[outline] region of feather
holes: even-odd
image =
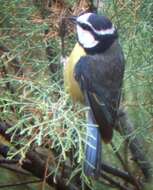
[[[86,140],[85,155],[84,168],[84,172],[86,176],[91,176],[98,177],[100,173],[101,159],[102,146],[101,141],[101,137],[100,133],[99,128],[98,126],[93,123],[95,123],[93,117],[91,110],[90,110],[88,114],[87,134]]]

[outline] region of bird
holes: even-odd
[[[103,15],[90,12],[80,14],[79,16],[70,16],[69,20],[75,25],[77,41],[64,67],[64,81],[66,89],[74,101],[82,103],[89,108],[87,115],[86,139],[85,152],[85,157],[83,167],[84,175],[97,178],[100,174],[102,159],[102,146],[103,142],[110,143],[113,136],[113,129],[117,120],[121,96],[124,73],[124,56],[122,48],[119,42],[119,38],[117,29],[111,21],[110,19]]]

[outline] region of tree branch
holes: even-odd
[[[122,136],[126,136],[128,138],[124,139],[126,140],[130,150],[133,157],[133,159],[141,170],[143,174],[144,175],[146,180],[150,180],[152,176],[152,168],[151,164],[147,158],[143,147],[143,143],[141,138],[138,135],[133,138],[130,138],[131,134],[135,131],[135,128],[133,124],[130,120],[126,112],[122,110],[120,110],[119,117],[119,121],[117,125],[117,130]]]
[[[17,186],[25,185],[29,184],[42,182],[42,180],[28,180],[30,181],[26,181],[17,183],[8,184],[4,185],[0,185],[0,189],[5,188],[7,188]]]
[[[57,173],[56,178],[53,174],[52,174],[54,170],[53,164],[49,164],[49,168],[46,168],[46,160],[43,160],[42,156],[39,155],[39,153],[33,150],[31,150],[27,153],[26,158],[22,165],[22,168],[30,172],[35,176],[43,180],[46,175],[45,179],[48,184],[54,187],[58,190],[78,190],[80,187],[74,183],[67,184],[67,182],[69,175],[72,171],[71,165],[65,169],[67,170],[65,177],[61,176],[61,172]],[[126,139],[129,144],[129,147],[133,156],[135,156],[135,161],[138,162],[138,165],[144,172],[144,176],[147,177],[151,175],[150,167],[150,163],[147,160],[143,151],[142,146],[143,145],[141,141],[140,142],[138,137],[134,137],[136,138],[131,140],[128,138]],[[133,178],[128,172],[122,171],[113,167],[103,163],[101,167],[103,174],[107,173],[120,178],[121,179],[131,184],[136,187],[138,185],[143,185],[137,179],[133,179]],[[120,121],[117,128],[120,133],[128,136],[133,132],[134,128],[134,127],[127,117],[127,116],[123,111],[121,115],[120,113],[119,121]],[[0,153],[5,157],[7,157],[7,154],[9,150],[9,147],[5,145],[0,145]],[[3,125],[0,125],[0,133],[2,133],[2,135],[5,135],[5,128],[7,129],[12,126],[7,126],[7,124]],[[7,162],[11,164],[11,161],[7,161],[1,160],[3,162]],[[104,179],[107,178],[104,174],[103,177]],[[120,127],[122,127],[122,132],[119,128]],[[1,130],[1,126],[3,126],[3,130]],[[142,161],[146,161],[145,164]],[[56,183],[55,184],[55,179],[56,179]],[[20,155],[18,155],[19,159]],[[79,179],[80,181],[80,176]]]
[[[113,167],[104,163],[103,163],[101,167],[102,169],[102,171],[104,171],[115,176],[119,177],[128,182],[132,184],[135,184],[133,178],[131,178],[131,177],[128,173],[128,172],[123,171],[119,169]]]
[[[101,173],[102,178],[103,178],[107,181],[112,185],[113,185],[121,190],[133,190],[130,188],[128,188],[123,185],[121,185],[121,184],[110,177],[102,172]]]

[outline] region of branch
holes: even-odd
[[[101,167],[102,171],[104,171],[115,176],[119,177],[128,182],[132,184],[136,184],[135,183],[133,179],[128,173],[128,172],[123,171],[119,169],[113,167],[104,163],[103,163]]]
[[[122,110],[120,110],[119,117],[119,122],[117,126],[117,130],[122,136],[126,136],[127,138],[125,139],[127,142],[129,146],[131,152],[133,156],[133,159],[141,170],[146,180],[150,180],[152,176],[152,168],[151,164],[147,158],[143,147],[143,143],[141,138],[138,135],[133,138],[130,138],[130,136],[135,130],[135,128],[133,124],[130,120],[127,114],[127,113]]]
[[[0,164],[16,164],[20,161],[19,160],[13,159],[10,160],[6,159],[0,159]]]
[[[121,185],[121,184],[110,177],[102,172],[101,171],[101,176],[112,185],[113,185],[121,190],[133,190],[130,188],[131,189],[128,188],[123,185]]]
[[[51,172],[55,170],[54,169],[51,163],[50,164],[49,168],[46,168],[46,163],[42,158],[38,153],[34,151],[30,151],[27,155],[26,159],[23,163],[22,168],[27,171],[29,171],[35,176],[41,179],[44,179],[44,173],[47,177],[49,173],[53,173]],[[125,181],[134,185],[135,185],[135,181],[133,179],[128,173],[112,167],[106,164],[102,164],[101,169],[105,172],[113,175],[119,177]],[[62,187],[65,183],[66,185],[66,178],[62,183],[61,178],[63,177],[62,175],[61,177],[59,173],[56,177],[56,182],[58,189],[61,189],[61,185]],[[45,180],[49,185],[53,186],[54,185],[55,187],[54,176],[50,175],[50,176],[45,179]],[[72,170],[73,169],[69,166],[66,166],[66,173],[65,177],[69,178],[68,177]],[[16,172],[20,171],[20,168],[13,167],[13,170]],[[7,165],[7,168],[12,170],[12,166]],[[76,188],[73,184],[73,188],[72,188],[72,184],[70,184],[71,188],[70,189],[74,189]],[[65,187],[65,189],[69,189],[69,186],[69,185]],[[2,159],[2,163],[4,163],[8,161],[9,160],[3,161]],[[4,164],[1,166],[5,167],[6,165]],[[11,164],[11,159],[8,163]],[[44,160],[46,158],[44,157],[43,157]],[[13,164],[15,162],[13,161],[12,161]],[[115,183],[120,183],[118,182],[117,182]]]
[[[2,185],[0,185],[0,189],[5,188],[7,188],[17,186],[25,185],[29,184],[42,182],[42,180],[30,180],[28,181],[22,182],[10,184]]]
[[[115,146],[111,141],[111,146],[116,156],[120,162],[123,168],[126,170],[126,168],[127,168],[125,163],[124,162],[124,161],[121,156],[119,152],[120,151],[117,151]]]
[[[140,190],[142,186],[142,182],[141,184],[140,180],[136,179],[136,177],[132,175],[130,171],[128,169],[127,171],[125,166],[125,170],[125,172],[126,170],[128,175],[124,175],[126,174],[120,171],[116,171],[118,172],[114,171],[117,169],[113,169],[113,173],[114,176],[116,176],[120,177],[125,180],[125,181],[130,183],[135,186],[137,190]],[[110,165],[109,167],[109,171],[111,170]],[[112,173],[112,172],[108,172],[108,173]]]
[[[1,159],[1,163],[0,166],[8,169],[15,172],[23,174],[27,174],[26,170],[27,171],[31,173],[36,177],[37,177],[43,181],[45,175],[45,179],[47,183],[51,186],[56,188],[56,190],[79,190],[79,188],[75,186],[75,185],[71,183],[67,184],[68,180],[68,179],[65,178],[65,179],[59,174],[61,173],[57,173],[55,177],[53,174],[56,168],[53,168],[52,163],[47,169],[46,166],[46,161],[44,160],[42,160],[42,156],[41,156],[35,151],[29,151],[26,156],[26,158],[23,162],[20,168],[19,166],[19,162],[18,165],[14,165],[14,162],[17,162],[13,160],[8,161],[8,160]],[[5,152],[5,155],[7,155],[7,152]],[[9,152],[9,148],[8,146],[8,150]],[[3,164],[6,163],[8,164]],[[19,158],[19,155],[18,156]]]
[[[15,164],[17,165],[13,164],[9,163],[10,164],[0,164],[0,167],[3,168],[7,169],[18,174],[29,176],[30,173],[27,171],[23,169],[18,165],[20,164]]]
[[[73,184],[75,183],[67,184],[67,182],[69,175],[72,171],[71,165],[66,168],[67,171],[64,179],[63,180],[60,171],[56,176],[56,183],[54,178],[55,176],[51,175],[48,176],[48,174],[53,173],[54,170],[55,172],[55,168],[53,167],[53,163],[49,164],[49,168],[46,168],[46,160],[37,152],[32,150],[28,152],[26,156],[26,160],[24,161],[22,166],[26,171],[30,171],[33,175],[41,179],[44,179],[44,176],[47,176],[45,179],[48,184],[55,187],[58,190],[62,189],[64,190],[68,189],[69,190],[79,189],[78,185]],[[105,172],[114,176],[116,176],[133,185],[136,186],[136,182],[138,185],[138,180],[133,179],[133,178],[128,172],[122,171],[106,164],[102,164],[101,168],[102,168],[103,173]],[[123,124],[122,128],[123,130],[125,126],[129,129],[128,127],[129,123],[126,121],[129,121],[125,116],[124,114],[120,114],[120,125]],[[137,156],[141,153],[144,157],[139,157],[143,160],[145,155],[144,154],[143,149],[137,150],[137,145],[139,144],[135,144],[132,140],[126,139],[131,143],[130,147],[133,151],[133,143],[138,153],[136,154]],[[5,157],[7,157],[7,152],[9,151],[9,147],[4,145],[2,146],[1,144],[0,149],[0,153]],[[5,129],[6,127],[6,131],[10,126],[4,125],[3,126],[3,130],[1,130],[2,134],[6,135],[5,134]],[[123,131],[122,134],[126,134],[125,133],[124,129]],[[135,152],[130,151],[135,155],[136,152]],[[143,185],[140,182],[139,183],[139,185]],[[130,127],[132,125],[130,122]],[[128,130],[127,130],[129,135],[129,130]],[[18,158],[20,157],[18,154]],[[149,161],[148,164],[150,164]],[[148,168],[146,169],[145,167],[146,171]],[[1,124],[0,127],[2,126]],[[80,181],[80,176],[79,179]]]
[[[71,183],[67,184],[67,180],[62,178],[62,177],[58,172],[56,176],[55,176],[52,174],[55,169],[50,165],[47,169],[46,166],[46,162],[41,159],[37,153],[38,152],[33,151],[29,151],[26,156],[26,158],[30,161],[27,161],[23,162],[22,168],[23,168],[29,171],[35,176],[41,179],[44,179],[44,175],[47,171],[47,175],[46,182],[50,185],[56,188],[56,190],[80,190],[75,185]]]

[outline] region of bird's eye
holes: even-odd
[[[91,31],[90,25],[89,27],[88,25],[83,23],[79,23],[82,29],[83,28],[85,30]]]

